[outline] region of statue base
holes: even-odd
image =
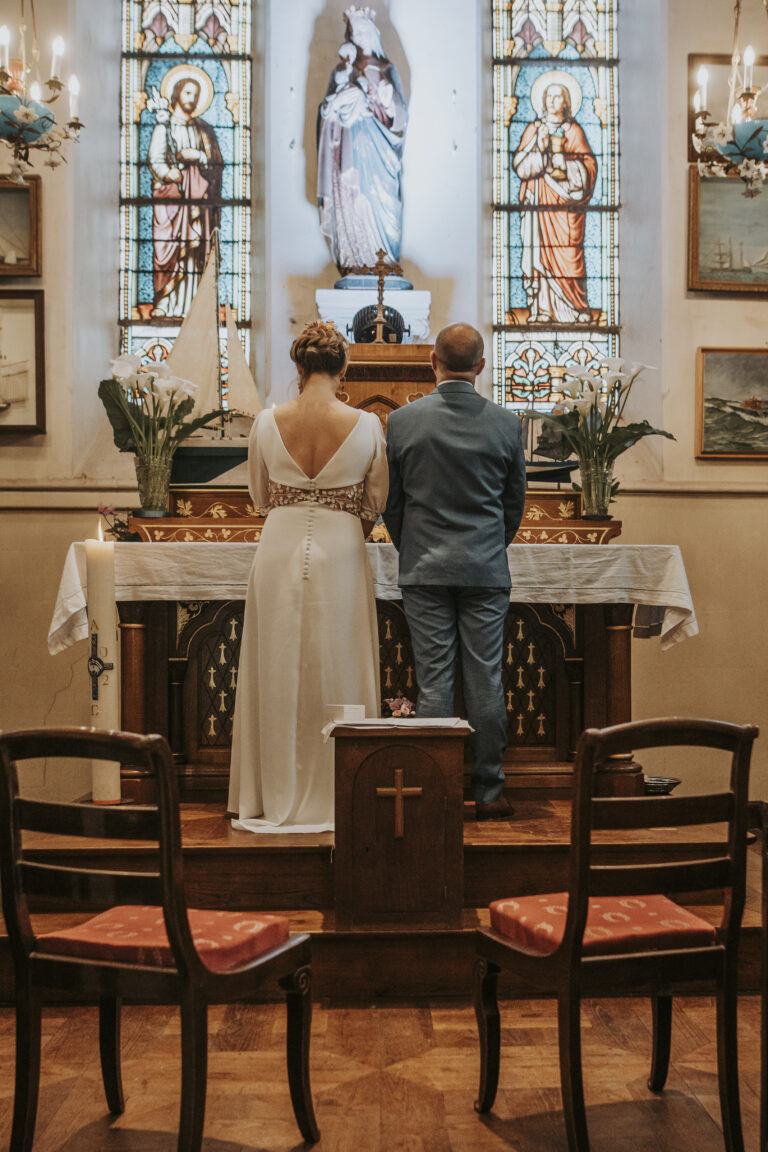
[[[352,326],[353,318],[361,308],[377,304],[377,277],[354,277],[360,280],[371,280],[372,284],[370,288],[321,289],[316,291],[316,305],[320,319],[332,322],[349,340],[353,339]],[[400,313],[409,332],[404,333],[403,344],[423,344],[428,342],[430,326],[431,292],[424,290],[401,291],[390,287],[392,278],[388,276],[383,301],[385,306],[390,306]]]
[[[355,273],[348,273],[334,283],[334,290],[363,290],[377,292],[378,288],[378,276],[373,274]],[[413,290],[413,284],[402,276],[387,275],[385,283],[387,290],[394,291]]]

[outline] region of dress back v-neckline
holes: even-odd
[[[314,481],[328,468],[338,455],[341,450],[358,427],[361,421],[363,413],[360,412],[356,421],[331,455],[317,472],[313,476],[309,476],[305,471],[298,463],[289,451],[283,439],[274,411],[272,411],[273,424],[280,443],[285,453],[304,478],[309,481]]]

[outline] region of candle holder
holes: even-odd
[[[19,28],[20,50],[18,58],[10,59],[9,50],[11,36],[7,25],[0,28],[0,140],[12,150],[13,158],[9,177],[22,184],[31,165],[31,156],[37,151],[46,153],[45,165],[55,169],[65,158],[61,150],[67,141],[78,141],[82,125],[77,116],[79,83],[74,75],[69,79],[70,103],[70,120],[62,128],[50,107],[58,100],[65,86],[57,71],[64,52],[64,43],[58,36],[54,41],[50,76],[44,81],[48,95],[43,97],[39,68],[40,52],[36,37],[32,38],[31,51],[27,52],[26,37],[27,28],[23,18],[24,4],[22,0]],[[36,28],[34,0],[30,0],[32,30]]]

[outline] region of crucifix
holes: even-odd
[[[381,248],[376,252],[377,260],[376,265],[360,267],[359,272],[378,276],[378,294],[377,309],[375,321],[376,333],[373,343],[385,343],[384,334],[384,285],[386,276],[394,274],[402,276],[402,270],[398,264],[389,264],[385,262],[386,252]]]
[[[103,661],[98,655],[98,633],[95,632],[91,634],[91,650],[87,665],[88,671],[91,681],[91,699],[98,702],[99,696],[99,677],[106,671],[114,670],[114,663]]]
[[[397,767],[394,771],[394,787],[376,787],[376,795],[382,797],[393,797],[395,802],[395,813],[394,836],[399,839],[404,838],[404,798],[422,796],[422,787],[403,787],[403,769]]]

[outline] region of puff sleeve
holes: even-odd
[[[260,515],[266,515],[270,506],[269,483],[269,475],[262,448],[262,440],[264,433],[263,419],[268,415],[268,410],[262,410],[255,419],[250,434],[248,452],[248,463],[249,491],[252,498],[255,511]]]
[[[376,521],[386,505],[388,489],[388,470],[385,439],[379,418],[373,413],[369,413],[374,441],[374,451],[365,478],[361,514],[361,520]]]

